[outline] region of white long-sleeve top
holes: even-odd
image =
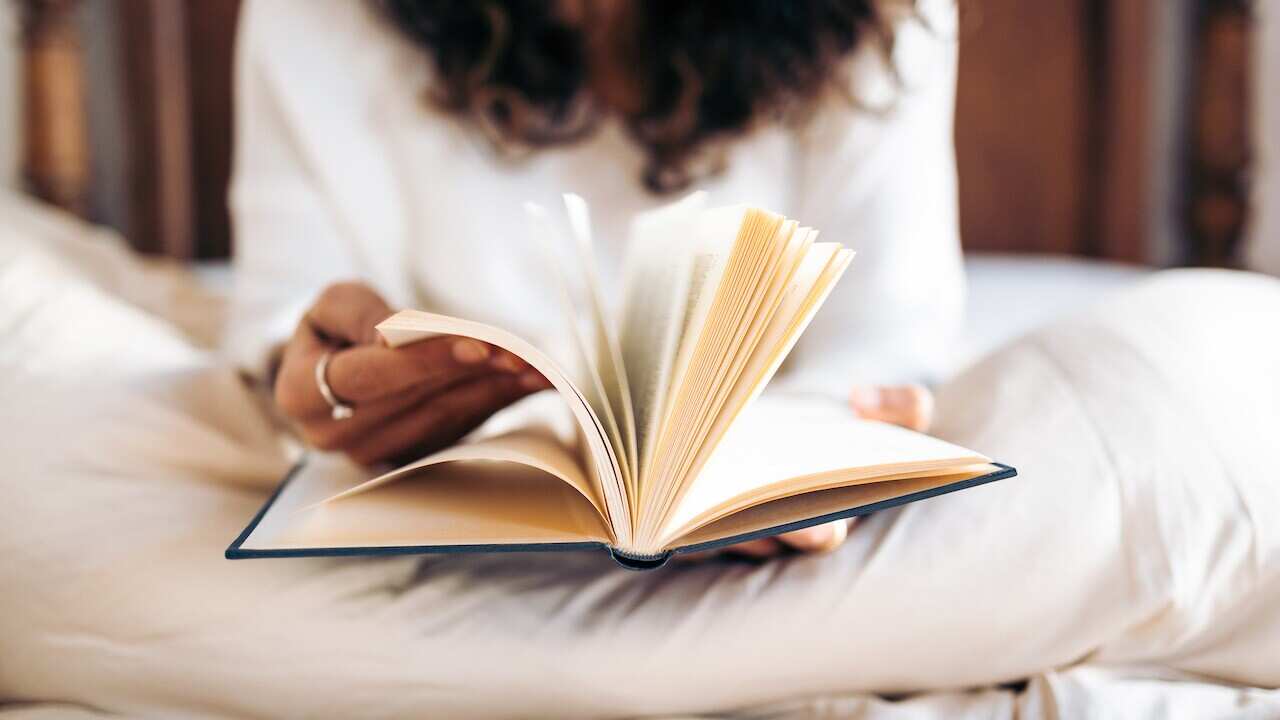
[[[239,361],[256,367],[271,346],[284,340],[325,284],[361,278],[377,288],[393,307],[412,307],[495,323],[535,341],[552,334],[561,319],[522,209],[526,199],[551,206],[563,191],[577,192],[590,203],[606,292],[619,292],[620,264],[631,215],[675,199],[651,195],[640,182],[643,155],[614,123],[574,146],[542,150],[519,162],[498,158],[475,127],[433,108],[425,98],[431,72],[425,56],[359,0],[252,0],[244,6],[237,53],[236,142],[231,200],[235,239],[233,304],[227,345]],[[945,0],[899,20],[892,59],[895,79],[879,50],[865,44],[849,61],[850,92],[832,94],[804,126],[760,129],[731,146],[727,171],[699,182],[712,204],[751,203],[791,216],[858,251],[854,263],[801,341],[780,381],[802,389],[843,392],[849,384],[927,377],[946,352],[961,320],[963,293],[952,128],[956,63],[955,8]]]

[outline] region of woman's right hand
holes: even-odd
[[[278,407],[297,424],[306,442],[320,449],[341,451],[362,465],[409,460],[451,445],[497,411],[527,395],[551,386],[540,373],[511,353],[470,338],[441,336],[396,349],[386,347],[374,327],[393,312],[375,291],[363,283],[348,282],[329,286],[302,318],[291,340],[285,346],[273,389]],[[349,418],[333,419],[331,407],[316,384],[316,367],[325,353],[331,353],[325,377],[335,397],[355,410]]]

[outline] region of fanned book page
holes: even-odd
[[[569,194],[559,212],[529,205],[530,234],[542,247],[563,309],[568,348],[544,348],[495,326],[414,310],[401,311],[377,326],[389,346],[399,347],[442,335],[468,336],[505,349],[523,358],[551,382],[550,395],[519,404],[459,444],[375,477],[337,458],[317,454],[296,468],[226,552],[229,558],[607,548],[622,565],[635,569],[659,567],[674,553],[707,549],[910,502],[1015,475],[1016,471],[973,451],[909,430],[860,419],[832,401],[760,395],[854,257],[839,243],[817,241],[817,231],[764,209],[742,206],[712,208],[697,194],[633,220],[617,318],[606,311],[606,290],[596,272],[589,211],[582,199]]]

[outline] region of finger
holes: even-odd
[[[315,382],[315,367],[323,353],[332,350],[317,334],[305,317],[296,326],[293,336],[285,346],[273,385],[273,393],[276,404],[287,416],[297,420],[329,412],[329,407]]]
[[[361,464],[370,465],[387,460],[424,455],[452,444],[475,428],[495,412],[531,393],[545,388],[545,381],[537,372],[519,375],[497,374],[476,379],[448,389],[398,416],[351,448],[347,454]]]
[[[323,450],[343,450],[360,444],[367,435],[381,431],[389,420],[422,403],[439,393],[439,389],[428,386],[418,386],[397,394],[363,405],[350,417],[336,420],[327,412],[306,419],[298,424],[303,438],[310,446]],[[490,369],[485,374],[494,374]]]
[[[492,348],[493,352],[490,361],[490,365],[494,368],[500,371],[512,373],[520,373],[532,369],[532,366],[518,356],[506,350],[493,346]]]
[[[377,345],[363,345],[334,352],[326,369],[326,380],[337,399],[358,408],[403,394],[414,388],[425,387],[428,393],[496,371],[521,373],[534,372],[525,362],[508,353],[474,339],[459,337],[438,337],[395,349]],[[332,352],[332,348],[321,341],[307,323],[301,323],[284,357],[276,384],[276,402],[292,417],[305,420],[320,420],[329,416],[331,407],[320,391],[315,375],[316,366],[324,352]]]
[[[774,537],[768,537],[736,544],[725,549],[727,553],[735,554],[757,559],[764,559],[774,557],[781,553],[783,547]]]
[[[849,403],[860,416],[869,419],[882,421],[919,431],[925,431],[932,422],[934,407],[933,397],[928,389],[915,384],[896,386],[856,386],[849,396]]]
[[[772,538],[763,538],[755,540],[747,541],[726,547],[676,554],[674,558],[681,561],[697,562],[727,555],[741,554],[739,555],[755,558],[763,558],[772,557],[780,553],[783,548]]]
[[[341,345],[377,344],[378,338],[375,326],[392,314],[392,310],[377,292],[364,283],[356,282],[342,282],[328,286],[307,313],[306,320],[322,338]]]
[[[830,551],[841,545],[846,539],[849,525],[845,520],[838,521],[781,534],[777,538],[782,544],[799,551],[809,553],[817,553]]]
[[[334,394],[343,401],[357,405],[382,399],[418,386],[427,386],[437,390],[494,370],[490,363],[495,349],[487,344],[470,338],[449,336],[433,338],[399,348],[390,348],[377,345],[361,345],[336,352],[329,361],[326,378]]]

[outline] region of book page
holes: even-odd
[[[879,482],[821,490],[762,503],[729,515],[691,530],[686,534],[670,540],[678,546],[691,546],[769,529],[788,524],[816,518],[850,509],[863,507],[979,478],[997,470],[995,465],[981,464],[940,475],[928,472],[920,476],[891,477]]]
[[[582,372],[575,378],[583,397],[601,421],[617,462],[621,481],[628,497],[632,494],[632,470],[621,410],[611,399],[617,396],[617,370],[613,369],[607,333],[601,320],[592,316],[598,314],[598,304],[582,283],[574,283],[563,271],[564,266],[578,265],[580,269],[576,274],[578,281],[594,277],[596,271],[582,269],[580,250],[573,250],[574,257],[565,257],[565,248],[551,219],[544,208],[534,203],[525,203],[525,209],[530,219],[534,237],[543,251],[547,272],[555,278],[563,319],[568,330],[575,355],[573,365]],[[586,305],[585,313],[578,309]]]
[[[694,254],[692,274],[688,287],[688,296],[685,301],[686,313],[680,333],[680,341],[672,371],[670,385],[673,392],[681,386],[690,368],[699,339],[703,338],[707,323],[726,278],[732,256],[749,214],[749,209],[744,206],[731,206],[699,212],[695,220],[693,238]],[[721,301],[732,306],[726,299]]]
[[[666,523],[662,537],[667,543],[691,528],[761,502],[825,488],[873,482],[904,473],[939,473],[989,461],[988,457],[930,436],[880,422],[859,419],[844,404],[826,399],[765,395],[741,413]]]
[[[720,325],[708,327],[717,305],[734,306],[737,298],[731,296],[739,275],[751,266],[756,258],[750,243],[739,242],[744,238],[752,238],[750,228],[762,214],[744,206],[731,206],[698,212],[693,223],[693,257],[684,305],[686,309],[679,333],[675,359],[671,366],[666,392],[661,401],[663,409],[656,419],[645,456],[647,460],[639,502],[637,530],[652,533],[661,503],[669,497],[671,481],[664,469],[670,458],[670,446],[682,439],[672,437],[673,427],[679,425],[687,409],[689,390],[686,378],[700,380],[708,360],[717,353],[708,346],[717,346],[723,333]]]
[[[335,453],[308,452],[298,467],[291,469],[288,480],[241,545],[242,549],[254,550],[273,549],[276,543],[291,526],[301,510],[341,491],[355,486],[368,479],[371,472],[342,455]]]
[[[590,503],[572,486],[534,467],[517,463],[486,461],[454,461],[418,468],[393,482],[296,510],[284,517],[271,519],[273,536],[256,538],[252,549],[270,549],[531,544],[535,543],[612,542],[606,524]],[[290,483],[307,484],[310,475],[295,477]]]
[[[631,513],[618,458],[600,419],[578,388],[548,356],[526,341],[509,332],[486,324],[415,310],[403,310],[380,323],[377,328],[390,347],[398,347],[441,335],[455,335],[474,338],[512,352],[544,375],[567,405],[582,435],[585,444],[583,462],[588,480],[603,499],[609,524],[619,541],[626,541],[632,534]]]
[[[686,330],[674,372],[668,410],[664,415],[655,451],[650,492],[644,495],[637,540],[649,544],[678,494],[683,493],[688,463],[702,441],[703,433],[729,374],[748,340],[750,328],[759,326],[761,306],[779,272],[790,272],[781,266],[796,235],[796,224],[780,216],[755,208],[730,207],[704,212],[699,218],[699,240],[711,244],[726,244],[729,248],[727,261],[707,300]]]
[[[634,497],[638,460],[636,424],[628,373],[617,335],[606,319],[605,304],[594,253],[589,213],[586,201],[576,194],[564,194],[564,202],[576,248],[590,317],[593,324],[595,365],[605,394],[614,415],[618,419],[626,458],[626,476]]]
[[[816,232],[808,228],[799,228],[794,221],[785,221],[778,228],[755,286],[745,293],[745,307],[738,325],[730,333],[723,357],[710,368],[699,394],[701,399],[688,423],[672,430],[687,440],[672,457],[676,461],[666,465],[675,491],[660,506],[661,519],[665,518],[694,477],[704,458],[714,449],[722,433],[717,431],[719,418],[736,416],[737,408],[726,408],[725,403],[732,398],[732,392],[777,316],[793,280],[809,253]]]
[[[853,253],[833,243],[816,243],[809,247],[758,342],[735,381],[686,473],[692,482],[737,417],[764,389],[849,264]]]
[[[695,193],[674,204],[636,216],[631,229],[624,266],[624,286],[619,334],[622,355],[628,375],[636,421],[637,447],[639,459],[636,475],[643,478],[664,406],[683,329],[692,295],[701,292],[713,261],[703,256],[699,288],[691,294],[690,287],[694,277],[695,254],[686,251],[693,235],[693,221],[705,203],[705,193]]]
[[[583,495],[600,514],[602,521],[607,519],[607,510],[599,487],[590,481],[574,453],[549,429],[533,426],[474,441],[455,444],[414,462],[329,496],[315,504],[331,502],[372,491],[396,481],[416,474],[425,468],[445,463],[466,461],[516,464],[532,467],[562,480]]]

